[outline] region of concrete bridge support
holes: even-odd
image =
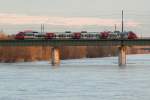
[[[126,47],[125,46],[121,46],[120,48],[119,46],[119,50],[118,61],[119,66],[125,66],[126,64]]]
[[[51,51],[51,62],[52,66],[56,66],[60,64],[60,51],[58,47],[53,47]]]

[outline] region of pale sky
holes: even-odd
[[[0,28],[2,29],[9,34],[18,32],[19,31],[28,29],[39,30],[40,30],[40,24],[45,24],[45,30],[48,31],[67,31],[65,30],[80,31],[84,30],[91,31],[95,31],[114,30],[114,25],[117,24],[118,28],[119,31],[120,29],[121,17],[121,10],[124,9],[125,23],[125,29],[128,30],[132,30],[140,34],[141,35],[149,35],[150,33],[149,26],[150,28],[150,5],[149,7],[150,1],[148,0],[0,0]]]

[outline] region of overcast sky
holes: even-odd
[[[62,31],[69,30],[78,31],[83,30],[94,31],[113,30],[114,28],[114,24],[117,24],[118,28],[119,31],[120,27],[121,15],[121,10],[124,9],[125,16],[126,30],[132,30],[140,33],[141,34],[148,35],[150,32],[149,28],[150,24],[150,5],[149,7],[150,1],[148,0],[0,0],[0,28],[7,32],[12,33],[25,29],[30,28],[30,29],[39,30],[40,24],[45,24],[45,30],[50,31]]]

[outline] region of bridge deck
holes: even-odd
[[[41,40],[37,40],[31,39],[33,40],[0,40],[0,46],[118,46],[122,45],[129,46],[149,46],[150,44],[150,39],[136,39],[132,40],[124,39],[125,40],[121,39],[106,39],[108,40],[104,39],[90,40],[81,39],[77,40],[73,39],[62,39],[64,40],[60,39],[46,40],[39,39]]]

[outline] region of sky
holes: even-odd
[[[113,31],[114,29],[115,24],[117,25],[117,29],[120,30],[121,28],[121,10],[124,10],[124,19],[125,25],[124,29],[127,31],[131,30],[136,32],[140,35],[143,36],[150,36],[150,28],[149,30],[150,22],[150,5],[149,7],[150,1],[148,0],[0,0],[0,30],[1,30],[9,34],[13,34],[19,32],[17,31],[32,29],[30,30],[35,30],[40,31],[40,24],[44,24],[45,26],[45,31],[64,31],[68,30],[73,31],[80,31],[84,30],[91,31],[104,31],[108,30]]]

